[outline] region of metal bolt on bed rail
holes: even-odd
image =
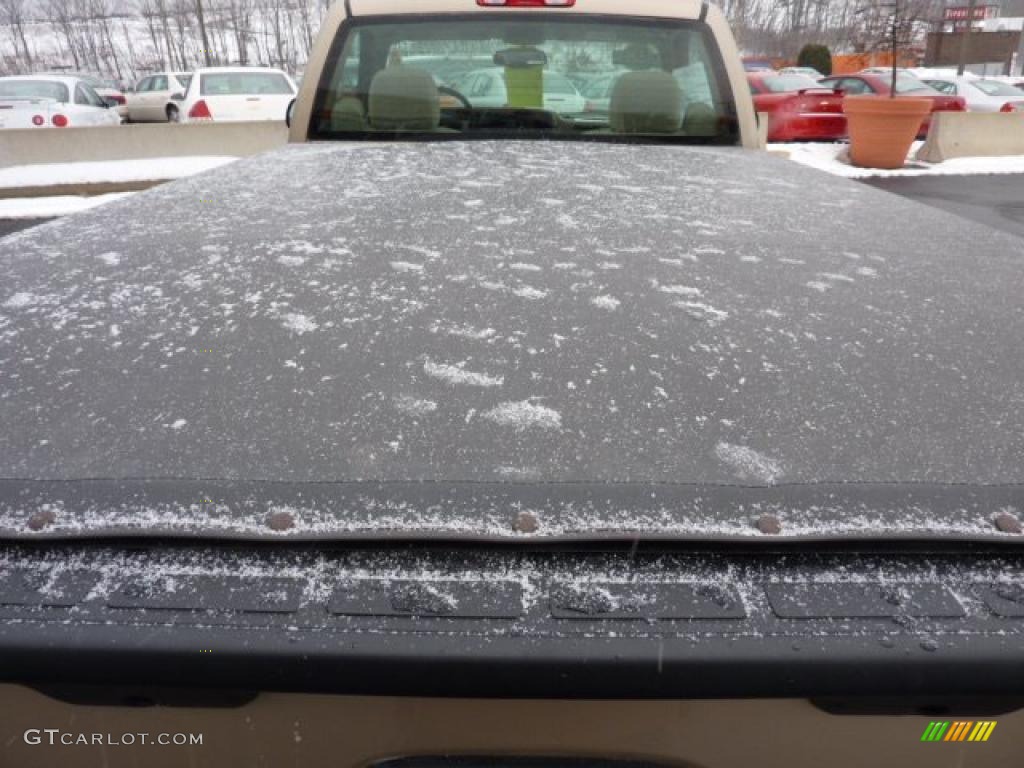
[[[776,535],[781,533],[782,529],[782,523],[775,515],[763,515],[757,519],[756,524],[757,529],[762,533],[768,535]]]
[[[291,529],[294,525],[294,518],[290,513],[284,512],[277,512],[268,516],[267,521],[268,527],[275,531],[283,531]]]
[[[513,523],[513,530],[519,533],[532,533],[536,532],[539,526],[539,522],[537,518],[533,513],[527,512],[520,512]]]
[[[51,510],[43,510],[35,513],[30,517],[27,524],[30,529],[34,531],[39,531],[55,522],[56,518],[56,514]]]
[[[995,518],[994,522],[997,529],[1003,533],[1018,534],[1022,533],[1022,525],[1019,519],[1013,515],[1008,513],[1001,513]]]

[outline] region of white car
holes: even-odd
[[[818,80],[822,79],[824,75],[813,67],[795,66],[785,67],[779,70],[779,74],[786,74],[803,75]]]
[[[25,129],[55,127],[108,126],[120,125],[121,117],[111,104],[99,96],[87,82],[78,77],[53,75],[38,75],[34,76],[13,76],[0,78],[0,129]]]
[[[861,70],[856,74],[866,74],[886,76],[890,76],[892,72],[892,67],[869,67]],[[918,77],[912,69],[902,68],[897,68],[897,72],[898,76],[905,76],[912,77],[919,79]]]
[[[960,96],[966,100],[968,111],[983,112],[1024,112],[1024,92],[1010,84],[990,79],[954,76],[945,78],[925,79],[926,83],[945,94]]]
[[[470,101],[473,107],[491,107],[500,108],[508,105],[508,95],[503,70],[500,66],[473,71],[458,79],[455,88]],[[545,110],[561,114],[579,114],[585,111],[586,101],[569,78],[558,72],[545,70],[543,77],[543,104]]]
[[[139,80],[133,93],[127,94],[127,104],[128,120],[132,122],[179,122],[181,113],[180,103],[184,99],[192,74],[177,72],[161,72],[150,75]]]
[[[270,68],[242,67],[236,68],[214,68],[200,69],[194,72],[181,104],[180,115],[183,122],[226,121],[285,121],[289,105],[297,93],[297,87],[291,77],[281,70]]]

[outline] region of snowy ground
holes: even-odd
[[[239,158],[226,156],[188,156],[182,157],[17,166],[0,169],[0,193],[9,196],[19,188],[77,184],[88,184],[151,181],[164,181],[182,178],[231,163]],[[84,196],[33,197],[0,199],[0,219],[48,218],[67,215],[92,208],[123,197],[128,193]]]
[[[9,192],[19,187],[177,179],[229,164],[239,158],[223,156],[183,157],[23,166],[0,169],[0,192]],[[846,156],[848,145],[841,143],[781,143],[768,145],[769,151],[785,153],[793,161],[837,175],[852,178],[1006,174],[1024,173],[1024,156],[981,158],[959,158],[939,164],[930,164],[913,161],[913,156],[922,143],[917,141],[912,148],[907,167],[896,171],[857,168],[850,165]],[[87,197],[72,196],[0,199],[0,219],[43,218],[66,215],[98,206],[125,196],[121,193]]]
[[[851,178],[930,176],[947,175],[979,175],[1024,173],[1024,156],[1000,157],[973,157],[952,159],[938,164],[933,164],[915,161],[913,157],[923,142],[915,142],[908,158],[908,164],[905,168],[893,171],[858,168],[850,165],[847,155],[848,145],[844,143],[781,143],[768,145],[769,151],[786,153],[793,161],[840,176]]]
[[[39,219],[63,216],[90,209],[124,197],[130,193],[119,193],[88,197],[65,196],[51,197],[0,199],[0,220],[7,219]]]
[[[188,156],[180,157],[121,160],[117,161],[85,162],[14,166],[0,169],[0,192],[17,188],[74,184],[84,184],[171,180],[192,175],[233,162],[238,157],[220,156]]]

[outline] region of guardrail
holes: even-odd
[[[130,125],[115,127],[80,127],[0,131],[0,168],[21,165],[192,156],[250,156],[281,146],[287,142],[288,132],[284,122],[260,122]]]
[[[915,156],[917,160],[934,163],[960,157],[997,157],[1015,155],[1024,155],[1024,114],[1018,113],[938,112],[933,115],[927,140]]]

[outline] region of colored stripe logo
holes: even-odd
[[[996,721],[934,721],[929,723],[921,737],[921,742],[936,742],[940,741],[951,742],[983,742],[988,740],[996,725]]]

